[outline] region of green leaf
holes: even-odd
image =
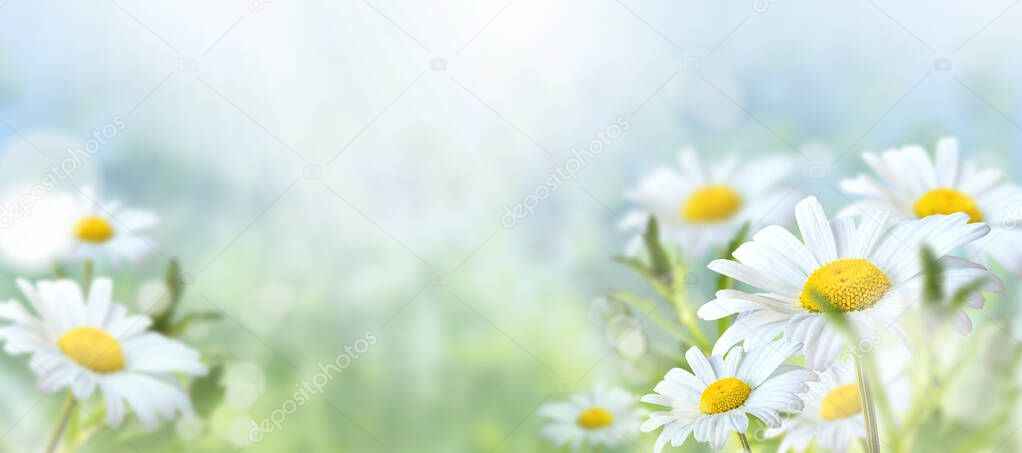
[[[678,328],[678,326],[667,319],[663,315],[659,310],[658,304],[652,300],[645,298],[623,291],[619,291],[611,294],[607,297],[625,303],[633,309],[637,317],[641,320],[648,319],[656,324],[659,328],[684,344],[696,344],[692,337]]]
[[[648,278],[652,278],[653,276],[652,270],[641,260],[635,257],[621,256],[613,256],[611,259],[612,261],[630,268],[642,275]]]
[[[809,292],[809,296],[821,313],[843,333],[850,338],[854,338],[854,334],[848,321],[840,310],[825,296],[815,288],[811,288]]]
[[[209,368],[207,375],[197,378],[191,383],[190,390],[191,399],[196,413],[204,417],[208,417],[221,403],[224,397],[225,389],[221,383],[223,371],[223,364],[219,363]]]
[[[670,278],[671,266],[669,256],[661,244],[659,226],[655,217],[651,216],[648,221],[643,237],[645,245],[650,257],[652,274],[660,278]]]
[[[222,319],[222,313],[207,311],[205,312],[199,312],[189,313],[173,324],[168,330],[168,336],[178,336],[184,333],[191,325],[196,323],[217,321]]]
[[[58,262],[53,263],[53,272],[55,278],[60,279],[66,278],[67,274],[66,270],[63,264]]]
[[[924,300],[929,303],[938,303],[944,300],[943,281],[943,267],[933,251],[929,246],[924,246],[921,253],[921,258],[924,277]]]
[[[170,299],[170,302],[166,310],[154,318],[153,323],[153,330],[169,335],[176,310],[182,298],[184,283],[183,285],[179,262],[173,258],[169,263],[166,270],[164,279]]]
[[[950,305],[951,311],[956,311],[964,306],[970,296],[980,292],[986,285],[989,279],[986,276],[978,278],[959,288],[952,296]]]
[[[66,443],[69,445],[74,445],[77,441],[82,432],[82,426],[80,418],[80,407],[77,405],[72,408],[72,412],[64,438]]]

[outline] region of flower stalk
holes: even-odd
[[[738,436],[742,446],[744,452],[747,453],[751,453],[751,448],[748,440],[745,434],[743,433],[737,433]]]
[[[880,453],[879,438],[877,422],[876,409],[869,377],[869,373],[866,369],[867,365],[862,357],[856,356],[855,361],[855,365],[862,407],[865,422],[866,434],[865,444],[867,453]]]
[[[76,402],[71,391],[69,389],[67,399],[62,409],[58,419],[58,422],[53,431],[47,444],[45,451],[45,453],[52,453],[56,451],[64,432],[70,420],[75,408]]]
[[[93,281],[94,267],[93,261],[89,259],[86,259],[83,264],[82,283],[83,294],[87,295],[89,293],[92,282]]]

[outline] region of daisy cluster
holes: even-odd
[[[199,352],[175,338],[196,318],[212,320],[213,316],[174,316],[183,288],[177,263],[171,259],[160,301],[152,301],[141,315],[114,301],[114,279],[94,275],[97,269],[118,269],[128,264],[137,264],[156,249],[149,232],[158,222],[152,212],[128,208],[115,201],[101,201],[94,191],[86,187],[76,194],[52,193],[37,212],[48,228],[25,232],[15,229],[4,231],[3,249],[6,257],[52,260],[54,277],[35,281],[19,278],[15,283],[21,294],[0,304],[0,338],[5,352],[13,356],[28,356],[27,365],[36,376],[38,390],[44,394],[66,392],[67,401],[45,450],[54,451],[63,442],[66,449],[78,448],[102,427],[118,428],[132,412],[146,430],[154,430],[162,422],[194,413],[192,393],[217,393],[219,369],[214,372],[202,361]],[[19,255],[20,243],[46,241],[45,257]],[[191,378],[191,391],[185,388],[181,377]]]
[[[541,412],[551,419],[544,433],[557,444],[607,446],[641,442],[636,432],[659,432],[652,450],[683,446],[689,438],[719,450],[734,440],[745,452],[760,444],[764,450],[844,452],[861,444],[866,451],[908,451],[925,416],[941,413],[926,396],[943,377],[935,367],[926,367],[924,379],[913,381],[912,359],[927,352],[942,327],[966,336],[974,327],[965,309],[982,309],[988,293],[1006,293],[1000,275],[1022,277],[1022,229],[1017,228],[1022,191],[996,168],[983,168],[961,157],[955,139],[940,139],[933,154],[916,145],[861,155],[871,172],[840,182],[846,205],[832,218],[815,196],[796,195],[791,183],[795,162],[777,157],[743,160],[735,156],[710,164],[689,148],[680,153],[678,168],[658,168],[626,195],[637,205],[622,225],[646,224],[616,260],[645,276],[658,297],[648,298],[625,291],[612,292],[605,301],[640,321],[615,344],[624,359],[635,361],[645,355],[645,323],[655,326],[688,351],[682,356],[668,352],[650,360],[659,370],[649,395],[627,398],[624,390],[601,387],[570,402],[550,404]],[[715,290],[695,301],[701,265],[717,275]],[[627,342],[632,347],[626,355],[619,346]],[[649,413],[639,402],[659,407]]]

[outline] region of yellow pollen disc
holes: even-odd
[[[940,214],[948,215],[960,212],[967,214],[971,218],[970,223],[983,222],[983,217],[974,199],[968,195],[955,189],[947,188],[938,188],[928,192],[918,199],[914,207],[916,213],[919,218]]]
[[[737,212],[742,205],[742,198],[737,192],[725,185],[709,185],[696,190],[690,195],[681,208],[680,213],[683,220],[692,223],[714,223],[729,219]]]
[[[87,216],[80,219],[75,226],[74,232],[76,237],[81,241],[95,243],[101,243],[105,242],[113,237],[115,232],[110,223],[104,218],[97,216]]]
[[[581,427],[587,430],[594,430],[604,428],[612,424],[614,419],[613,415],[608,411],[601,407],[590,407],[582,412],[577,419],[577,424]]]
[[[62,352],[79,365],[97,373],[103,374],[115,372],[124,368],[124,355],[120,345],[114,337],[102,330],[91,327],[78,327],[69,331],[58,340],[58,346]]]
[[[717,381],[708,386],[703,392],[700,398],[699,408],[702,413],[707,414],[716,414],[726,412],[739,407],[746,402],[752,391],[749,385],[738,379],[733,377],[728,377]]]
[[[857,311],[867,309],[875,304],[891,286],[889,278],[878,268],[866,259],[855,258],[837,260],[820,267],[810,275],[802,290],[800,300],[803,308],[811,312],[822,312],[814,299],[813,291],[841,312]]]
[[[862,408],[860,395],[857,383],[851,383],[838,386],[829,392],[823,400],[820,411],[820,417],[825,420],[832,421],[852,416],[862,412]]]

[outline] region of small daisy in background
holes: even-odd
[[[952,255],[956,250],[985,236],[991,228],[981,223],[972,223],[966,214],[936,215],[891,226],[885,213],[864,217],[858,225],[851,216],[829,220],[814,196],[797,203],[795,214],[802,241],[780,226],[770,226],[755,234],[752,241],[742,245],[732,254],[736,260],[715,260],[708,265],[711,270],[765,291],[756,295],[737,290],[718,290],[715,299],[701,306],[697,313],[703,319],[716,320],[738,313],[738,318],[720,337],[713,348],[714,354],[720,354],[742,341],[747,349],[766,343],[781,334],[788,341],[804,344],[807,366],[816,370],[828,369],[846,343],[842,334],[817,304],[820,297],[842,313],[856,333],[898,331],[902,313],[922,298],[924,281],[921,251],[927,246],[944,266],[942,283],[949,292],[980,279],[988,281],[982,289],[989,292],[1004,292],[1003,284],[985,268]]]
[[[880,179],[865,175],[842,181],[841,188],[850,195],[864,197],[844,209],[840,215],[860,215],[877,211],[888,211],[901,218],[921,218],[936,214],[965,213],[973,223],[984,222],[991,226],[992,232],[985,240],[970,247],[970,255],[977,255],[971,260],[976,260],[985,255],[1005,266],[1015,277],[1022,277],[1022,188],[1005,180],[1001,170],[993,168],[979,169],[974,162],[961,159],[956,138],[944,138],[937,142],[935,160],[919,145],[911,145],[886,151],[879,155],[867,152],[861,155]]]
[[[157,217],[153,212],[149,211],[126,208],[118,201],[102,202],[90,187],[83,187],[79,193],[78,200],[68,217],[68,232],[73,236],[73,243],[67,257],[72,261],[81,261],[86,260],[99,261],[105,258],[110,264],[117,265],[126,262],[135,263],[154,251],[154,241],[146,232],[157,224]]]
[[[549,420],[547,426],[540,432],[558,446],[569,445],[576,451],[581,445],[614,447],[637,434],[643,411],[636,407],[636,397],[623,390],[597,385],[592,392],[575,395],[568,401],[545,404],[538,413]]]
[[[748,161],[731,155],[712,166],[702,163],[693,149],[683,149],[679,159],[680,169],[660,168],[651,173],[625,196],[638,205],[636,210],[628,214],[622,223],[622,228],[639,229],[652,214],[659,221],[663,240],[678,247],[691,258],[698,258],[730,241],[745,223],[779,223],[785,219],[775,218],[773,213],[790,211],[779,207],[791,189],[785,183],[791,175],[793,166],[791,161],[778,157]],[[628,247],[628,253],[633,254],[639,250],[642,238],[635,238]]]
[[[41,271],[52,269],[53,264],[64,260],[74,243],[73,235],[69,234],[68,214],[74,211],[79,204],[77,198],[66,192],[52,192],[24,207],[11,209],[24,203],[18,202],[32,193],[33,186],[25,184],[16,184],[6,188],[0,196],[0,258],[7,269],[35,274]]]
[[[819,380],[808,383],[809,391],[799,396],[805,401],[805,411],[784,420],[782,428],[772,434],[784,436],[778,449],[779,453],[791,452],[800,453],[807,451],[811,444],[834,453],[843,453],[858,440],[865,440],[867,434],[858,382],[854,365],[842,361],[823,372],[819,372]],[[889,348],[877,354],[881,364],[886,364],[880,370],[881,383],[895,413],[904,410],[912,393],[910,379],[907,368],[910,358],[903,348]]]
[[[713,449],[719,450],[724,447],[730,434],[737,433],[748,451],[745,435],[748,428],[750,414],[774,429],[781,425],[781,412],[799,412],[804,404],[797,394],[807,391],[806,382],[816,379],[816,374],[800,367],[781,365],[801,349],[801,345],[782,343],[768,343],[745,354],[741,348],[734,348],[725,356],[715,355],[707,359],[695,346],[687,351],[686,359],[693,372],[677,368],[672,369],[654,389],[656,393],[644,396],[640,401],[667,407],[667,411],[653,412],[641,426],[643,433],[665,427],[655,443],[654,452],[659,453],[668,442],[675,447],[681,446],[691,433],[696,441],[709,443]]]
[[[132,409],[146,428],[155,429],[161,420],[172,420],[176,414],[191,414],[192,408],[188,395],[172,375],[178,374],[201,376],[207,372],[197,352],[181,343],[148,330],[152,322],[149,317],[128,315],[126,309],[111,301],[113,285],[110,279],[100,278],[93,281],[87,295],[73,280],[39,281],[35,286],[23,279],[17,282],[34,313],[15,300],[0,304],[0,318],[11,323],[0,328],[0,338],[5,344],[4,350],[11,355],[31,354],[29,366],[37,376],[39,389],[47,394],[69,387],[75,401],[85,401],[98,389],[103,398],[107,423],[114,427],[120,425],[126,413],[125,403]]]

